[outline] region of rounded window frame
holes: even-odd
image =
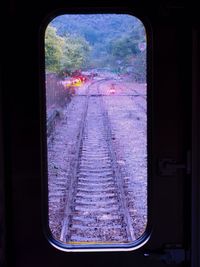
[[[134,12],[130,9],[122,8],[119,9],[115,8],[110,9],[102,8],[91,8],[82,10],[81,8],[64,8],[52,11],[51,13],[47,14],[40,26],[39,39],[40,52],[39,57],[40,97],[40,106],[41,128],[41,144],[42,188],[42,218],[43,232],[46,238],[51,245],[59,250],[66,252],[104,252],[137,251],[145,245],[150,240],[153,229],[153,194],[152,190],[153,156],[152,150],[153,144],[152,121],[152,102],[153,96],[152,83],[153,71],[152,64],[153,46],[152,29],[149,20],[138,12]],[[47,155],[46,112],[46,100],[45,77],[45,52],[44,48],[45,32],[50,22],[58,16],[67,15],[77,15],[102,14],[113,14],[130,15],[140,20],[143,25],[146,32],[146,63],[147,67],[146,71],[147,93],[147,168],[147,224],[144,233],[137,239],[131,243],[127,244],[85,244],[77,245],[65,244],[54,238],[49,227],[48,204],[48,170]]]

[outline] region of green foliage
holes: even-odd
[[[112,44],[110,50],[112,54],[113,55],[117,58],[123,60],[128,57],[135,55],[140,52],[138,47],[138,43],[133,40],[132,40],[130,36],[125,36],[112,42]]]
[[[129,33],[123,33],[121,37],[112,41],[109,48],[110,53],[112,56],[113,60],[113,64],[115,64],[115,69],[122,73],[126,73],[131,74],[134,79],[141,82],[145,82],[146,80],[146,50],[145,46],[146,46],[145,34],[143,28],[139,27],[136,30]]]
[[[69,34],[61,38],[57,33],[55,28],[49,25],[46,30],[45,39],[45,59],[46,67],[47,71],[54,72],[59,72],[64,69],[66,69],[69,71],[73,71],[80,68],[84,66],[87,61],[87,55],[90,50],[88,43],[83,38],[69,35]]]
[[[48,38],[48,33],[47,31],[46,52],[46,65],[48,70],[59,71],[63,70],[71,72],[77,69],[86,68],[110,68],[111,71],[118,71],[126,73],[132,71],[136,77],[140,76],[140,80],[145,80],[146,72],[146,50],[145,46],[146,42],[146,37],[145,30],[140,20],[130,15],[106,14],[92,15],[65,15],[59,16],[53,20],[48,28],[54,28],[53,32]],[[54,35],[55,40],[52,42],[52,35]]]
[[[45,37],[45,59],[46,69],[51,72],[59,72],[61,68],[61,60],[63,56],[64,39],[56,34],[56,30],[54,27],[48,26],[46,30]]]
[[[62,66],[63,69],[67,69],[69,71],[73,71],[82,68],[86,64],[88,56],[88,54],[90,50],[89,43],[88,45],[87,41],[80,37],[67,35],[68,36],[63,37],[65,42],[64,45],[63,51]]]

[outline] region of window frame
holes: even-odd
[[[43,232],[46,238],[51,245],[59,250],[66,252],[112,252],[135,251],[142,247],[150,240],[153,229],[153,166],[153,162],[155,162],[152,151],[153,143],[153,106],[152,100],[153,98],[153,87],[152,82],[153,74],[152,61],[153,51],[152,52],[153,45],[153,34],[150,22],[145,16],[141,16],[139,12],[130,12],[130,9],[123,8],[117,9],[118,8],[106,9],[98,8],[98,10],[94,8],[84,9],[76,8],[70,9],[63,8],[52,12],[46,16],[41,24],[39,36],[40,56],[40,79],[41,83],[40,98],[41,136],[41,155],[42,163],[41,161],[42,175],[42,218]],[[46,99],[45,76],[45,53],[44,49],[45,45],[44,41],[45,39],[45,31],[50,22],[57,17],[63,15],[74,15],[77,14],[83,15],[88,14],[120,14],[134,16],[142,22],[146,32],[146,60],[147,70],[146,68],[147,97],[146,101],[147,105],[147,176],[147,224],[144,232],[140,238],[129,244],[99,244],[95,245],[87,244],[75,245],[65,244],[54,238],[49,227],[48,204],[48,162],[47,137],[46,120],[47,122],[46,113]]]

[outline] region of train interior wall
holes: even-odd
[[[0,194],[0,263],[2,267],[29,267],[77,266],[116,266],[161,267],[167,265],[168,260],[163,261],[161,255],[165,256],[163,246],[170,244],[174,250],[180,245],[188,256],[180,262],[175,258],[170,262],[170,266],[189,266],[200,267],[199,248],[199,214],[200,209],[199,200],[199,155],[200,151],[199,130],[199,88],[200,84],[199,73],[200,28],[196,6],[192,4],[185,5],[182,1],[159,1],[157,4],[143,1],[127,1],[123,3],[119,1],[79,1],[75,4],[60,0],[58,1],[28,2],[17,0],[4,1],[5,5],[1,12],[1,18],[3,35],[2,44],[1,88],[0,99]],[[152,141],[152,166],[151,201],[153,228],[152,236],[147,244],[137,251],[132,252],[82,253],[68,253],[57,250],[50,245],[44,236],[42,222],[42,191],[41,130],[41,109],[40,90],[42,90],[40,71],[42,62],[42,55],[40,35],[44,19],[56,11],[58,15],[60,11],[68,13],[94,12],[121,12],[128,13],[132,12],[147,19],[150,34],[149,77],[152,92],[150,100]],[[161,177],[157,169],[158,159],[171,158],[179,162],[185,162],[188,151],[192,157],[192,164],[193,172],[188,174],[181,170],[171,177]],[[151,256],[144,257],[145,252]],[[191,11],[193,16],[190,18]]]

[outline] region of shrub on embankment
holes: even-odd
[[[46,106],[47,126],[47,136],[49,137],[55,127],[55,125],[57,121],[61,116],[62,109],[65,107],[70,100],[71,96],[69,91],[65,88],[62,82],[62,79],[55,73],[46,73]]]

